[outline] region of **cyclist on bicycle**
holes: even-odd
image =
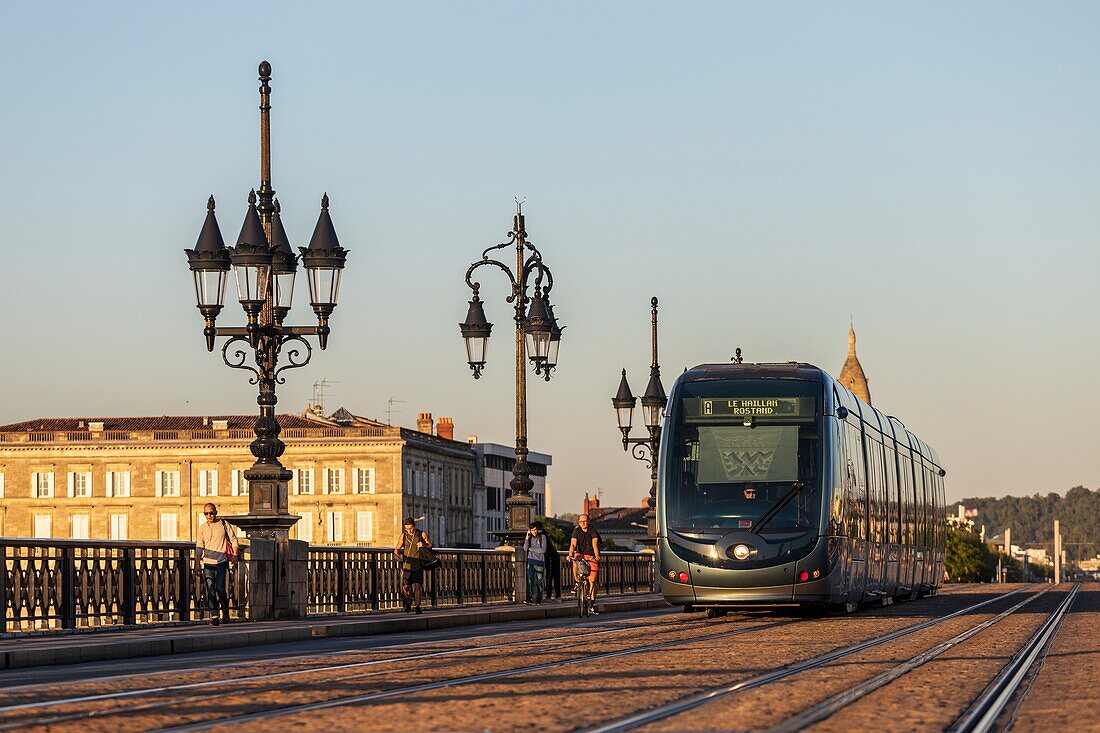
[[[572,561],[578,558],[586,561],[589,567],[589,577],[591,589],[590,601],[592,602],[591,613],[595,615],[599,615],[595,605],[598,571],[598,565],[600,558],[599,542],[601,538],[597,530],[589,527],[589,519],[587,514],[581,514],[578,519],[579,526],[573,531],[567,558],[572,562],[573,573],[577,588],[580,588],[580,579],[577,572],[577,564]]]

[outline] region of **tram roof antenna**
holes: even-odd
[[[331,381],[326,378],[322,379],[313,383],[313,388],[312,405],[316,407],[320,414],[324,415],[324,404],[326,393],[326,389],[329,385],[341,383],[337,381]]]
[[[735,348],[735,355],[731,359],[731,361],[737,364],[743,363],[742,351],[740,347]]]
[[[392,415],[394,411],[393,406],[396,403],[405,403],[405,400],[396,399],[391,396],[387,401],[387,407],[386,411],[387,419],[387,425],[392,425]]]

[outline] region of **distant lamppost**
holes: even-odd
[[[511,284],[511,292],[506,301],[513,304],[515,329],[516,428],[515,461],[512,471],[511,496],[505,501],[508,517],[507,529],[498,535],[512,543],[519,543],[528,529],[536,502],[531,495],[533,483],[527,458],[526,360],[530,360],[536,374],[549,381],[557,363],[559,347],[563,328],[558,326],[550,300],[553,278],[538,249],[528,241],[521,202],[517,201],[517,212],[507,242],[487,248],[469,268],[464,279],[473,292],[465,322],[460,324],[461,333],[465,341],[469,366],[475,379],[479,379],[487,359],[487,348],[492,326],[487,320],[479,294],[480,283],[472,280],[473,273],[480,267],[487,265],[498,267],[507,275]],[[515,270],[502,262],[489,257],[489,252],[515,246]],[[534,295],[528,295],[532,275],[534,275]]]
[[[289,528],[300,518],[289,513],[287,485],[293,474],[278,461],[286,446],[279,438],[281,429],[276,418],[276,385],[286,382],[281,372],[308,364],[313,350],[306,337],[315,335],[322,350],[326,348],[330,331],[328,321],[335,307],[347,252],[339,243],[331,220],[327,193],[322,197],[320,214],[308,247],[299,248],[309,287],[311,305],[317,317],[317,326],[286,326],[283,322],[290,310],[299,257],[294,253],[280,218],[280,206],[271,183],[270,152],[270,65],[266,60],[259,65],[261,112],[261,187],[248,195],[249,206],[235,247],[226,248],[214,213],[215,203],[212,195],[208,202],[206,219],[194,249],[185,250],[195,283],[198,308],[205,321],[204,334],[208,351],[213,351],[217,337],[228,337],[220,352],[227,367],[251,371],[250,384],[258,385],[259,416],[250,448],[257,461],[243,475],[248,484],[249,514],[226,518],[253,536],[285,542]],[[230,268],[234,271],[238,298],[247,318],[246,327],[216,327],[215,322],[222,308]],[[279,357],[285,350],[286,363],[279,367]],[[254,366],[245,363],[251,349]]]
[[[641,399],[643,420],[649,436],[641,438],[630,438],[633,413],[637,400],[630,390],[624,368],[617,393],[611,400],[616,411],[618,424],[623,436],[623,450],[633,446],[631,452],[634,458],[646,463],[650,470],[651,483],[646,520],[648,537],[647,542],[655,545],[657,536],[656,515],[656,500],[658,473],[658,456],[664,412],[667,399],[660,377],[660,367],[658,361],[658,345],[657,320],[658,299],[654,296],[651,300],[651,332],[652,358],[649,383]]]

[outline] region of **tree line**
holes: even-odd
[[[1027,548],[1045,547],[1053,556],[1053,521],[1059,519],[1063,545],[1070,561],[1091,558],[1100,553],[1100,490],[1091,490],[1081,485],[1070,489],[1064,496],[1054,493],[1021,497],[1007,496],[999,498],[985,497],[967,498],[961,502],[967,509],[978,509],[978,514],[973,520],[975,527],[985,526],[987,539],[1002,535],[1009,526],[1012,530],[1012,543]],[[953,517],[957,512],[959,501],[949,508],[948,515]]]

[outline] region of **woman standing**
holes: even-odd
[[[394,551],[395,555],[403,558],[402,568],[401,587],[405,612],[409,614],[413,609],[418,614],[422,613],[421,605],[423,593],[423,571],[421,557],[421,549],[433,547],[427,534],[416,528],[414,519],[409,517],[404,520],[404,530]]]

